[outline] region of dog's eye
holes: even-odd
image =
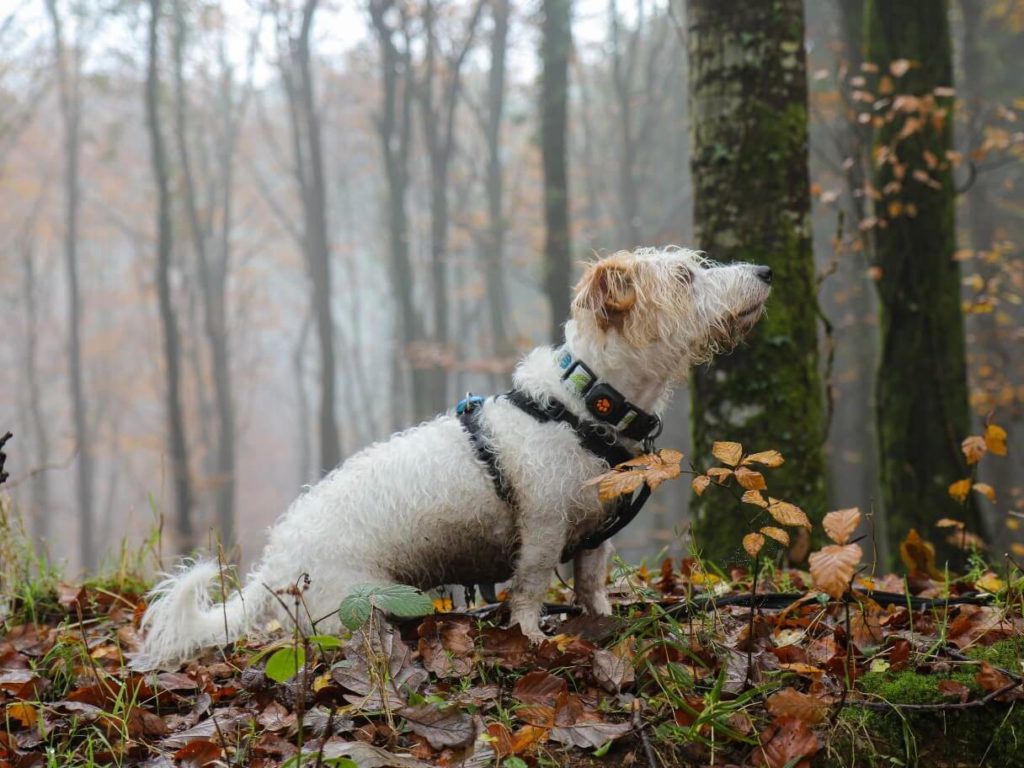
[[[692,270],[683,265],[676,266],[673,271],[674,277],[683,285],[687,287],[691,285],[694,276]]]

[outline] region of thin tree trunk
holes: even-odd
[[[642,30],[643,16],[643,1],[638,4],[637,30],[631,33],[623,51],[621,23],[616,0],[610,0],[609,10],[612,50],[612,69],[613,83],[619,114],[620,145],[619,168],[619,189],[621,204],[621,214],[619,230],[619,247],[633,248],[642,244],[639,223],[638,196],[636,176],[636,147],[634,123],[633,84],[633,75],[637,59],[637,43]]]
[[[55,0],[47,0],[47,7],[52,23],[57,70],[59,96],[64,132],[64,191],[65,211],[64,260],[67,279],[69,386],[73,417],[76,449],[78,454],[76,488],[80,527],[78,532],[81,567],[92,570],[97,563],[94,536],[93,486],[94,473],[84,389],[81,349],[82,307],[78,273],[79,265],[77,249],[80,194],[79,174],[80,167],[81,129],[80,53],[76,47],[69,58],[63,34],[62,20]]]
[[[891,534],[899,540],[915,527],[925,536],[939,516],[958,517],[972,530],[979,530],[980,515],[970,496],[962,509],[948,496],[947,485],[969,474],[959,447],[969,428],[959,264],[953,258],[955,249],[953,181],[947,153],[951,150],[953,98],[935,95],[935,89],[952,87],[952,57],[946,4],[927,0],[903,0],[898,3],[868,1],[868,58],[887,77],[893,61],[907,59],[915,64],[897,81],[898,92],[922,99],[920,111],[897,112],[876,131],[874,187],[882,193],[874,208],[881,224],[875,230],[882,349],[877,381],[877,411],[883,497]],[[948,111],[943,119],[928,111],[929,103]],[[955,547],[941,547],[940,555],[951,555]]]
[[[710,461],[712,443],[717,440],[739,441],[749,451],[777,448],[787,460],[769,479],[772,495],[798,504],[816,521],[825,513],[822,392],[818,363],[815,274],[810,236],[810,199],[807,150],[807,96],[802,5],[800,0],[760,3],[724,4],[715,0],[694,0],[688,5],[692,155],[697,243],[710,257],[723,262],[744,261],[772,266],[775,277],[767,314],[741,348],[695,371],[691,386],[695,462]],[[714,493],[694,498],[696,542],[708,557],[725,559],[735,551],[747,527],[750,508]]]
[[[542,75],[540,112],[542,157],[544,174],[544,205],[546,236],[545,242],[544,285],[551,312],[549,334],[552,344],[559,344],[563,338],[563,325],[569,315],[571,283],[571,250],[567,161],[568,64],[572,46],[571,29],[571,0],[544,0],[541,47]]]
[[[507,322],[508,300],[505,282],[505,225],[503,205],[503,173],[501,131],[504,112],[506,77],[506,62],[510,9],[510,0],[491,0],[491,10],[494,24],[490,48],[490,67],[488,75],[488,104],[485,129],[487,152],[486,185],[488,212],[488,232],[485,259],[485,278],[493,354],[499,361],[510,357],[514,350],[508,335]],[[495,384],[510,377],[496,377]]]
[[[219,251],[215,259],[210,252],[210,229],[201,222],[198,209],[196,188],[188,142],[189,131],[187,97],[184,76],[184,56],[187,30],[182,0],[174,0],[175,35],[174,42],[175,103],[176,142],[184,185],[184,202],[192,240],[199,267],[204,329],[208,342],[217,424],[217,433],[213,467],[215,495],[215,512],[222,545],[229,547],[234,544],[235,450],[235,421],[230,368],[229,341],[226,317],[226,275],[230,244],[230,208],[234,148],[232,119],[233,97],[229,85],[222,94],[222,109],[227,116],[223,128],[226,146],[219,147],[220,181],[222,188],[221,204],[223,217]],[[230,78],[229,70],[224,76]]]
[[[181,349],[170,279],[172,244],[172,230],[168,165],[159,114],[160,85],[159,80],[159,28],[161,13],[161,0],[149,0],[150,15],[148,33],[148,60],[145,94],[146,121],[150,139],[151,161],[157,188],[157,249],[156,278],[160,319],[163,341],[166,384],[166,400],[167,444],[172,480],[175,491],[175,520],[179,549],[186,552],[194,546],[195,541],[191,511],[191,493],[188,452],[180,390],[181,368]]]

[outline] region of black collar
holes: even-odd
[[[563,347],[556,355],[556,363],[563,372],[562,377],[568,388],[583,399],[588,412],[596,419],[613,426],[616,431],[625,437],[639,441],[652,440],[660,434],[662,426],[661,420],[657,415],[649,413],[628,401],[622,393],[606,382],[600,381],[596,373],[581,360],[574,358],[569,350]]]

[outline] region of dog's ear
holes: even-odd
[[[637,298],[635,282],[636,264],[616,260],[614,257],[590,264],[577,286],[573,309],[577,311],[583,310],[595,313],[598,325],[603,330],[607,330],[611,325],[621,329],[626,315],[635,305]]]

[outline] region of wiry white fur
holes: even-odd
[[[252,622],[272,616],[286,622],[284,610],[267,588],[281,592],[309,574],[302,624],[328,631],[340,628],[334,612],[349,588],[360,583],[404,583],[426,588],[447,584],[489,583],[513,578],[511,617],[534,640],[542,638],[538,623],[542,598],[564,546],[592,532],[605,516],[594,488],[582,484],[607,466],[580,446],[570,427],[560,423],[542,424],[504,400],[491,400],[483,406],[485,430],[516,493],[515,508],[500,501],[457,418],[449,413],[362,450],[297,499],[272,528],[262,558],[242,590],[223,605],[212,605],[205,588],[216,574],[216,565],[205,561],[166,578],[153,590],[154,601],[145,616],[146,639],[135,666],[147,669],[184,660],[202,648],[245,635]],[[749,265],[716,266],[694,252],[678,249],[644,249],[616,254],[590,265],[577,288],[572,319],[566,325],[566,343],[571,352],[639,407],[659,412],[667,403],[672,385],[684,379],[689,367],[736,342],[759,317],[770,290]],[[532,350],[515,369],[515,385],[539,399],[558,398],[580,418],[588,418],[584,403],[565,386],[551,346]],[[577,598],[586,611],[604,615],[610,610],[603,584],[611,546],[607,544],[576,557]]]

